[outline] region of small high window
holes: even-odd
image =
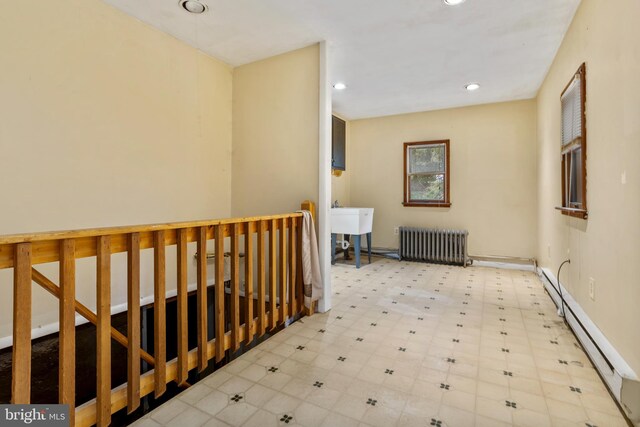
[[[562,139],[561,146],[562,188],[562,206],[558,208],[564,214],[586,219],[587,215],[586,168],[586,117],[585,113],[586,95],[586,66],[582,64],[561,95],[561,113]]]
[[[450,199],[449,168],[450,161],[449,140],[404,143],[404,206],[441,207],[447,207],[451,206]]]

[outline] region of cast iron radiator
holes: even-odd
[[[433,229],[406,227],[400,227],[400,242],[399,255],[402,260],[410,260],[460,265],[467,267],[469,261],[467,249],[468,230],[455,230]]]

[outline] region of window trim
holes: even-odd
[[[571,86],[576,77],[580,76],[581,106],[581,112],[582,116],[581,127],[581,137],[579,141],[575,140],[566,145],[561,144],[561,206],[555,208],[564,215],[584,219],[588,219],[587,196],[587,149],[586,108],[586,64],[584,62],[574,74],[560,95],[561,102],[564,95]],[[567,165],[566,157],[571,155],[571,152],[577,149],[581,149],[582,187],[582,201],[580,209],[567,203],[567,181],[566,170],[571,165]]]
[[[403,161],[404,159],[403,174],[404,189],[403,200],[403,206],[408,207],[432,207],[447,208],[451,206],[450,191],[450,140],[445,140],[424,141],[414,142],[405,142],[403,146]],[[409,199],[409,188],[408,183],[409,179],[408,170],[408,154],[409,148],[413,146],[430,145],[442,145],[443,143],[445,147],[445,168],[444,172],[445,182],[445,188],[444,201],[418,201]]]

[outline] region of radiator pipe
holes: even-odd
[[[565,264],[570,263],[570,259],[568,259],[561,263],[559,267],[557,275],[558,286],[560,299],[561,299],[561,312],[557,313],[563,317],[565,323],[567,323],[565,312],[565,307],[564,309],[565,302],[564,298],[562,294],[562,288],[560,284],[560,273],[562,268]]]

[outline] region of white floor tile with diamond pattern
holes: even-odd
[[[462,426],[562,426],[603,427],[626,426],[623,417],[571,332],[564,325],[534,272],[478,267],[466,268],[376,259],[358,269],[351,265],[339,264],[332,266],[333,310],[302,319],[192,387],[137,422],[136,426],[285,426]]]

